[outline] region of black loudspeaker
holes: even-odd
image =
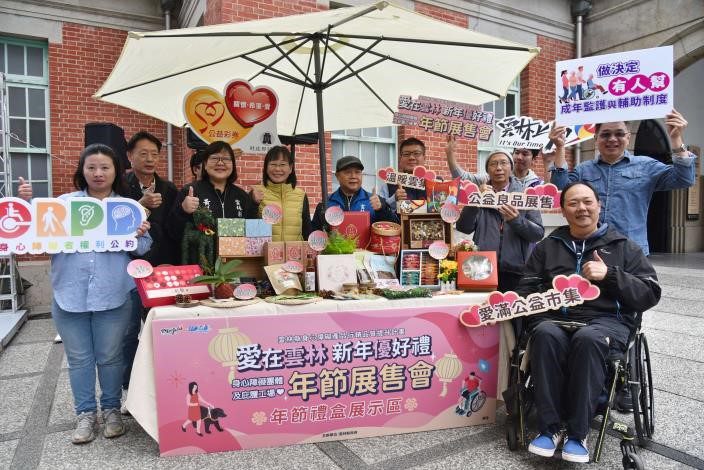
[[[198,151],[204,149],[208,144],[202,140],[189,128],[187,128],[187,147],[194,150]]]
[[[112,123],[89,123],[85,125],[85,146],[96,143],[100,143],[111,147],[122,164],[124,170],[131,168],[130,162],[127,157],[126,150],[127,143],[125,139],[124,129]]]

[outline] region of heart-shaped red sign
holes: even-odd
[[[274,92],[270,89],[266,87],[259,87],[252,89],[248,82],[236,80],[228,84],[225,91],[225,102],[228,110],[233,117],[244,127],[251,127],[263,121],[273,114],[277,105],[277,98]]]
[[[469,310],[464,310],[460,315],[460,322],[465,326],[469,327],[478,326],[482,323],[478,311],[480,306],[476,305],[472,305]]]
[[[509,291],[505,293],[500,292],[496,291],[490,294],[488,300],[490,305],[493,307],[499,303],[506,302],[511,305],[518,299],[518,295],[514,291]]]
[[[377,174],[380,179],[385,182],[387,177],[390,173],[394,173],[396,172],[394,168],[390,167],[385,167],[387,168],[382,168],[378,170]]]

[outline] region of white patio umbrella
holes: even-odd
[[[181,127],[187,125],[182,106],[186,94],[195,87],[208,86],[220,91],[233,78],[247,79],[254,87],[265,85],[275,90],[278,96],[277,125],[279,134],[288,135],[318,132],[322,193],[325,199],[327,184],[324,131],[390,125],[399,95],[424,95],[473,104],[481,104],[504,96],[511,82],[538,53],[539,49],[488,36],[439,21],[385,2],[372,5],[238,23],[143,33],[129,33],[121,55],[109,77],[94,97],[126,107]]]

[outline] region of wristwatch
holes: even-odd
[[[672,149],[672,155],[689,152],[688,151],[687,145],[683,143],[678,147]]]

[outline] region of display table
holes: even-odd
[[[337,440],[490,423],[494,421],[497,392],[504,388],[496,383],[506,361],[501,359],[499,326],[466,329],[458,321],[459,313],[468,305],[484,301],[485,292],[427,298],[395,300],[324,301],[298,306],[283,306],[264,302],[234,309],[159,307],[151,310],[144,325],[132,372],[126,407],[149,435],[159,442],[163,456]],[[471,390],[470,401],[463,399],[460,393],[469,386]],[[478,391],[472,373],[481,380]]]

